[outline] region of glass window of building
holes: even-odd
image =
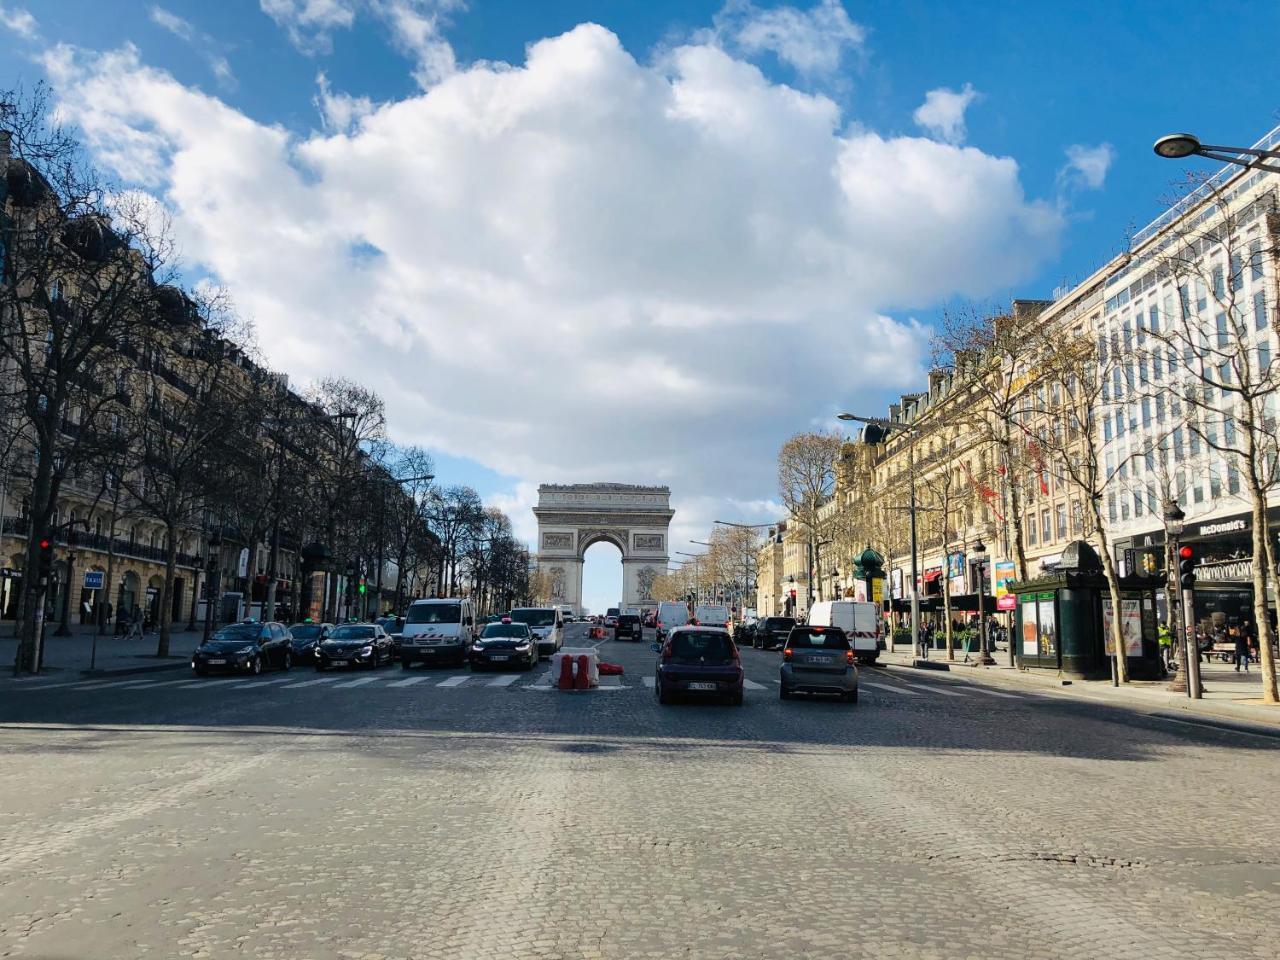
[[[1256,282],[1262,280],[1263,276],[1263,258],[1261,248],[1261,240],[1255,239],[1249,244],[1250,258],[1250,269],[1252,280]]]
[[[1226,290],[1225,285],[1225,273],[1223,263],[1215,263],[1212,268],[1212,277],[1213,295],[1220,303],[1225,297]]]
[[[1228,336],[1227,318],[1225,313],[1218,313],[1215,319],[1217,336],[1217,343],[1218,347],[1226,347],[1229,341]]]
[[[1051,516],[1048,510],[1041,511],[1041,531],[1043,543],[1048,543],[1052,538]]]
[[[1230,494],[1239,494],[1241,490],[1241,484],[1239,471],[1234,462],[1227,462],[1227,489]]]
[[[1059,503],[1055,509],[1055,522],[1057,539],[1061,540],[1066,539],[1068,534],[1067,525],[1067,508],[1065,504]]]
[[[1267,314],[1265,300],[1265,295],[1262,291],[1254,294],[1253,302],[1255,326],[1255,330],[1265,330],[1267,327]]]
[[[1026,522],[1027,534],[1027,540],[1029,545],[1037,545],[1037,532],[1036,519],[1034,515],[1029,515]]]

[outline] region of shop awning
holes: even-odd
[[[978,609],[978,595],[975,593],[952,595],[950,599],[950,606],[953,611],[971,612],[976,613]],[[984,613],[992,613],[997,612],[995,597],[989,595],[984,595],[982,599],[982,608]]]
[[[940,569],[926,570],[923,576],[924,583],[931,583],[941,578],[942,574],[942,570]]]

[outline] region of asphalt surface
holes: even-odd
[[[656,704],[648,645],[608,642],[599,651],[627,670],[614,687],[576,694],[553,691],[544,675],[388,668],[355,674],[269,673],[253,680],[160,675],[92,681],[0,681],[0,956],[52,958],[214,957],[353,958],[1193,957],[1274,958],[1280,951],[1280,741],[1030,693],[996,691],[946,676],[877,667],[863,670],[861,703],[777,699],[778,654],[744,649],[746,704]]]

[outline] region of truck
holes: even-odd
[[[728,606],[723,604],[696,604],[694,611],[694,617],[700,625],[727,628],[730,620],[730,612]]]
[[[865,664],[874,664],[884,646],[882,621],[878,605],[872,602],[839,600],[817,602],[809,609],[808,624],[812,626],[830,626],[839,628],[845,633],[860,663]]]

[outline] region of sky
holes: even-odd
[[[63,119],[80,129],[93,157],[121,187],[145,192],[169,213],[187,283],[220,283],[254,324],[268,363],[301,387],[322,376],[349,375],[385,396],[393,439],[430,448],[442,483],[468,483],[511,515],[518,533],[532,542],[537,484],[547,482],[665,483],[672,489],[674,550],[706,537],[713,519],[760,523],[780,516],[774,453],[793,432],[836,429],[839,410],[879,413],[900,393],[917,389],[929,363],[929,329],[946,305],[1041,297],[1088,276],[1166,205],[1189,165],[1156,159],[1150,145],[1159,134],[1188,129],[1209,143],[1250,144],[1278,123],[1280,5],[1260,2],[1079,2],[631,0],[0,0],[0,88],[49,82]],[[584,591],[598,611],[617,602],[622,570],[616,551],[592,550]]]

